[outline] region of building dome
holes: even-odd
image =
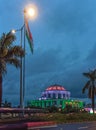
[[[41,99],[70,99],[70,92],[66,90],[63,86],[59,85],[52,85],[48,87],[47,87],[43,93],[42,91]]]
[[[63,91],[61,90],[65,91],[65,88],[63,86],[57,85],[51,85],[53,86],[49,86],[46,90],[46,91],[50,91],[54,90],[58,91],[56,90]]]

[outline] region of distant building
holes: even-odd
[[[41,97],[37,100],[28,101],[28,106],[31,107],[38,107],[45,108],[53,106],[55,106],[59,108],[59,107],[63,109],[67,106],[65,105],[71,105],[73,107],[79,108],[83,108],[83,102],[79,100],[72,100],[70,97],[71,93],[64,88],[63,86],[59,85],[51,85],[53,86],[49,86],[44,92],[43,90]]]

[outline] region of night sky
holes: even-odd
[[[24,21],[23,18],[23,12],[24,8],[27,4],[31,3],[36,5],[38,9],[38,15],[36,19],[29,21],[29,25],[33,36],[34,44],[34,53],[32,56],[27,40],[26,43],[26,82],[25,89],[26,91],[25,96],[25,100],[35,99],[40,97],[42,91],[51,85],[58,84],[63,85],[67,90],[71,91],[71,98],[87,98],[86,94],[82,94],[82,89],[86,82],[86,78],[81,74],[95,68],[96,68],[96,0],[8,0],[0,0],[0,37],[4,33],[8,32],[12,29],[17,29],[22,27]],[[14,104],[19,104],[19,77],[20,71],[13,67],[9,65],[7,67],[7,75],[4,75],[3,80],[3,101],[6,99]],[[20,31],[16,35],[17,39],[14,44],[20,44]]]

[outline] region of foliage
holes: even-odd
[[[96,121],[96,115],[92,115],[88,113],[71,113],[67,114],[59,113],[48,113],[46,114],[36,114],[32,116],[32,120],[36,119],[34,120],[37,121],[35,120],[44,121],[52,121],[58,123],[64,123],[77,122],[92,121]]]
[[[3,81],[2,79],[3,75],[7,73],[7,64],[10,64],[16,67],[17,68],[21,67],[21,62],[20,58],[24,56],[25,55],[24,48],[23,50],[21,46],[19,46],[13,45],[13,43],[16,39],[15,35],[14,35],[10,32],[6,34],[4,32],[0,38],[0,106],[1,108],[2,96],[2,81]]]
[[[54,112],[58,112],[58,108],[56,106],[52,106],[47,108],[50,113]]]
[[[5,34],[4,32],[2,36],[0,39],[0,74],[3,74],[7,72],[6,65],[7,64],[11,64],[15,66],[16,68],[20,67],[20,57],[23,57],[25,54],[24,50],[19,46],[15,45],[13,47],[13,42],[14,42],[16,38],[13,34],[9,32],[10,33]]]
[[[77,113],[81,111],[81,109],[77,107],[73,107],[69,104],[70,105],[66,105],[66,106],[62,111],[62,113]]]
[[[93,114],[94,112],[94,102],[95,98],[94,97],[96,94],[96,89],[95,85],[96,79],[96,69],[94,70],[93,70],[87,73],[83,73],[83,75],[89,79],[85,85],[82,90],[82,93],[85,93],[86,88],[88,91],[88,97],[92,99],[92,104]]]
[[[11,103],[6,100],[4,101],[6,102],[2,103],[2,107],[6,108],[10,107],[9,108],[11,107]]]

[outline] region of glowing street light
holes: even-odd
[[[11,33],[14,34],[16,33],[16,30],[12,29],[14,30],[11,30]]]
[[[29,16],[34,16],[35,14],[35,10],[32,8],[31,7],[28,11]]]
[[[35,5],[29,5],[25,7],[24,12],[24,18],[25,16],[28,20],[35,19],[36,18],[38,13],[37,9]],[[12,29],[11,31],[14,35],[17,31],[21,31],[24,27],[24,24],[20,29],[14,30],[16,29]]]
[[[24,8],[24,52],[26,47],[25,46],[26,45],[25,42],[26,28],[26,20],[28,20],[35,19],[37,15],[37,9],[35,5],[28,5]],[[23,62],[23,107],[24,109],[24,104],[25,90],[25,57],[24,55]],[[27,27],[27,29],[28,29],[28,28]]]
[[[28,19],[35,19],[36,18],[38,13],[37,9],[35,5],[27,5],[24,10],[24,16]]]

